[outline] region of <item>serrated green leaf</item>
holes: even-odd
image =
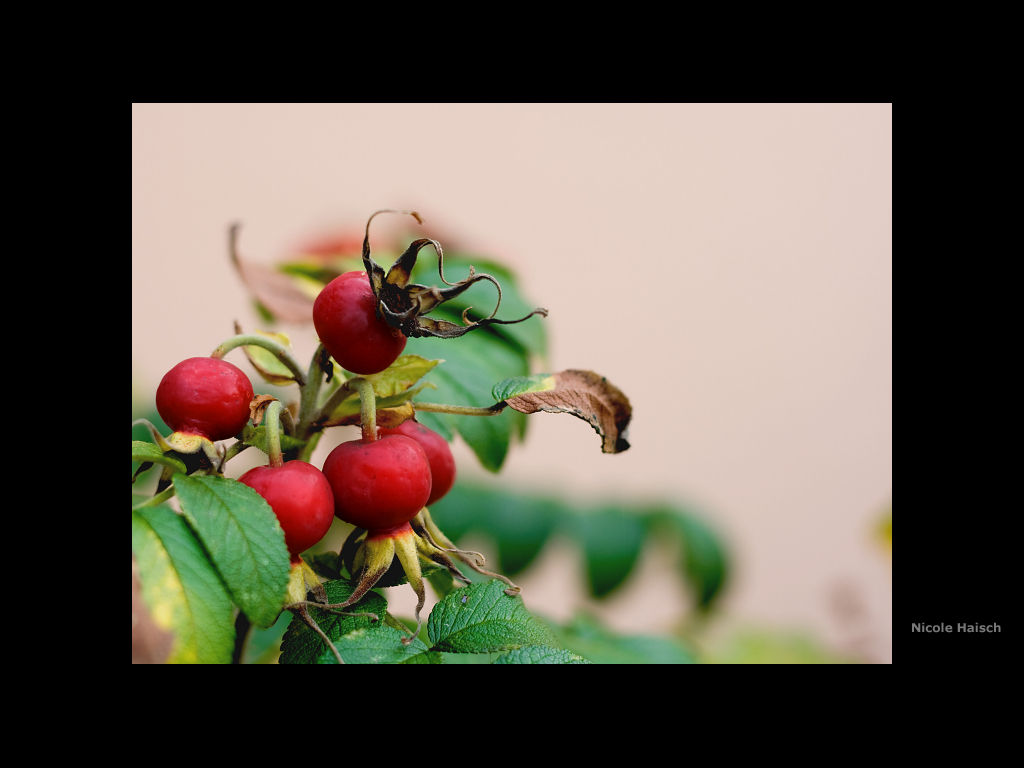
[[[484,583],[473,584],[451,592],[435,606],[428,619],[428,634],[431,644],[431,650],[456,653],[479,653],[513,649],[531,645],[555,645],[554,638],[549,628],[528,612],[519,596],[511,597],[505,594],[506,585],[497,579]]]
[[[256,626],[269,627],[274,623],[282,607],[289,579],[289,554],[284,542],[284,535],[276,516],[268,504],[256,491],[233,479],[209,476],[191,477],[179,474],[173,480],[183,514],[199,537],[228,587],[235,602]]]
[[[518,395],[527,393],[554,390],[557,381],[551,374],[540,373],[529,376],[510,378],[496,384],[492,389],[492,395],[497,403]]]
[[[369,592],[358,603],[344,610],[354,613],[376,613],[381,620],[376,622],[368,618],[337,615],[309,606],[309,615],[336,646],[346,664],[383,663],[438,663],[426,658],[416,658],[428,654],[427,646],[416,638],[407,646],[401,643],[406,634],[384,623],[387,607],[386,599],[374,592]],[[331,650],[318,634],[296,615],[284,637],[281,648],[280,664],[336,664],[337,660]],[[347,580],[337,580],[324,583],[329,603],[344,603],[353,592],[354,584]]]
[[[422,378],[439,364],[442,360],[429,360],[421,356],[412,354],[405,354],[396,359],[389,367],[380,373],[362,377],[371,382],[376,398],[387,398],[402,394],[411,388]]]
[[[132,551],[138,565],[143,598],[157,624],[175,635],[168,663],[229,663],[232,657],[235,635],[232,605],[226,588],[185,521],[166,506],[132,511]]]
[[[513,650],[509,653],[497,659],[493,664],[592,664],[589,660],[567,650],[553,647],[536,645]]]
[[[178,459],[172,456],[164,454],[156,444],[150,442],[138,441],[132,441],[132,461],[140,463],[154,463],[169,467],[178,472],[186,472],[186,465]]]
[[[577,515],[573,524],[575,535],[583,550],[591,593],[598,598],[605,597],[621,585],[628,576],[639,558],[645,535],[645,529],[642,519],[618,507],[604,507],[593,511]]]
[[[425,380],[434,383],[438,389],[417,398],[443,404],[488,407],[495,403],[490,394],[494,383],[512,376],[527,375],[529,368],[528,361],[523,353],[488,328],[472,332],[457,339],[417,338],[409,339],[406,350],[427,358],[440,358],[446,361],[426,375]],[[479,417],[422,412],[417,414],[417,420],[449,439],[457,432],[474,451],[483,467],[497,473],[506,458],[513,433],[523,435],[525,428],[525,415],[508,409],[497,416]],[[432,315],[441,317],[445,313],[438,310]]]
[[[443,664],[444,660],[441,653],[432,651],[426,651],[413,655],[399,663],[406,664]]]

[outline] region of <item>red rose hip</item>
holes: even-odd
[[[327,532],[334,518],[334,497],[330,484],[320,470],[302,460],[292,460],[279,467],[267,466],[255,467],[240,476],[238,481],[256,490],[268,503],[274,511],[284,531],[286,544],[294,563],[300,554],[320,541]]]
[[[433,430],[410,419],[393,429],[379,429],[380,435],[403,435],[414,440],[424,449],[430,465],[432,480],[432,490],[425,506],[430,506],[445,496],[453,486],[456,475],[456,465],[448,442],[439,434]]]
[[[376,300],[365,272],[354,271],[343,274],[327,285],[318,296],[313,306],[313,319],[317,334],[329,354],[345,369],[361,375],[369,375],[381,372],[390,366],[406,347],[407,337],[375,316]]]
[[[335,502],[335,516],[355,526],[370,529],[392,528],[408,522],[425,506],[431,491],[431,469],[426,453],[416,441],[402,435],[387,435],[375,441],[355,440],[343,443],[335,448],[324,462],[323,472],[331,486]]]
[[[249,405],[255,394],[248,376],[241,369],[226,361],[210,357],[197,357],[184,360],[172,368],[161,380],[156,393],[156,407],[162,419],[175,432],[200,435],[212,441],[224,440],[236,435],[250,418]]]

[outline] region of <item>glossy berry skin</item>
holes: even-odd
[[[244,473],[238,480],[258,492],[268,503],[274,511],[285,534],[285,542],[294,563],[300,554],[320,541],[330,528],[334,518],[334,496],[330,485],[323,473],[313,466],[298,459],[284,463],[281,467],[265,466],[256,467]]]
[[[379,373],[389,367],[405,348],[408,339],[400,332],[375,316],[376,301],[365,272],[354,271],[343,274],[327,285],[318,296],[313,306],[313,319],[317,334],[329,354],[346,370],[362,375]]]
[[[162,419],[175,432],[201,435],[212,441],[224,440],[236,435],[250,418],[249,405],[255,394],[248,376],[241,369],[226,361],[209,357],[197,357],[184,360],[172,368],[161,380],[156,393],[156,407]]]
[[[380,429],[378,434],[385,435],[401,434],[413,439],[424,449],[430,465],[432,478],[432,490],[425,506],[431,505],[445,496],[453,486],[456,475],[455,461],[448,443],[441,435],[429,428],[410,419],[393,429]]]
[[[370,529],[392,528],[408,522],[425,506],[431,491],[431,469],[426,453],[416,441],[402,435],[387,435],[375,441],[354,440],[338,445],[324,462],[323,471],[334,493],[336,517],[355,526]]]

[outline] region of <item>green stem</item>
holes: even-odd
[[[274,400],[267,409],[265,418],[266,432],[266,439],[270,466],[277,468],[283,466],[283,460],[280,437],[281,427],[281,416],[282,406],[280,401]]]
[[[357,388],[360,398],[360,417],[362,428],[362,437],[364,442],[371,442],[377,440],[376,415],[376,400],[372,385],[369,381],[363,378],[355,378],[348,381],[349,385],[353,385]]]
[[[311,457],[323,433],[322,431],[318,432],[315,432],[309,436],[306,443],[302,448],[298,456],[299,459],[308,463],[311,463]]]
[[[336,390],[332,393],[319,410],[317,417],[315,421],[319,422],[324,420],[332,414],[342,402],[350,396],[352,392],[350,381],[342,381]]]
[[[320,343],[312,358],[307,376],[307,387],[302,391],[299,409],[299,420],[295,436],[300,439],[307,440],[309,436],[309,430],[316,415],[320,391],[325,374],[321,366],[321,359],[325,354],[324,346]]]
[[[133,511],[144,508],[157,506],[171,499],[175,494],[174,486],[172,485],[163,491],[144,501],[131,507]]]
[[[248,449],[250,446],[241,441],[238,441],[228,448],[222,463],[222,468],[229,461],[243,451]]]
[[[475,407],[429,403],[425,403],[416,401],[412,403],[414,410],[418,411],[473,416],[495,416],[500,414],[506,406],[504,402],[488,407]]]
[[[299,365],[287,347],[272,339],[256,334],[239,334],[225,341],[211,353],[211,357],[221,359],[230,351],[239,346],[258,346],[271,352],[286,365],[293,374],[300,387],[305,387],[307,382],[306,373]]]

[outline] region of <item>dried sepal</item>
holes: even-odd
[[[254,426],[260,425],[263,421],[267,410],[272,403],[279,401],[271,395],[261,394],[255,396],[249,405],[250,411],[250,419]]]
[[[423,219],[416,212],[385,209],[373,213],[367,222],[362,249],[362,260],[376,300],[376,315],[408,337],[457,338],[472,330],[494,324],[516,324],[536,315],[547,316],[547,310],[540,307],[519,320],[500,320],[495,318],[501,301],[501,287],[492,275],[477,273],[471,266],[469,276],[455,283],[448,282],[443,274],[443,250],[436,240],[425,238],[414,240],[387,272],[371,258],[369,242],[369,226],[374,217],[381,213],[395,213],[411,215],[421,224]],[[498,300],[494,310],[489,317],[471,322],[464,311],[462,325],[443,320],[423,317],[445,302],[459,296],[471,286],[482,280],[492,282],[498,291]],[[446,288],[411,283],[411,274],[420,250],[430,244],[437,254],[439,275]]]

